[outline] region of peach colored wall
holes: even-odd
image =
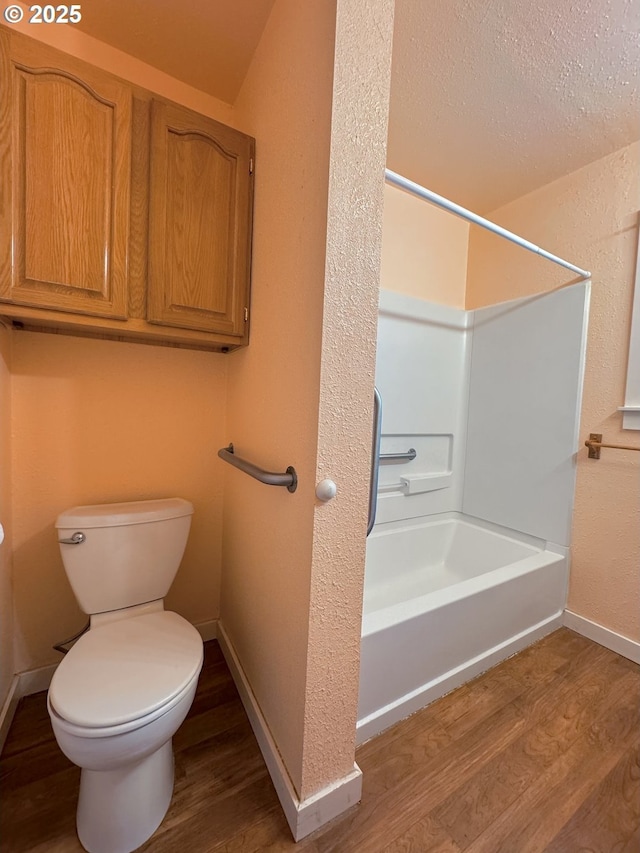
[[[393,186],[386,184],[384,192],[384,219],[382,249],[381,288],[457,308],[463,308],[465,303],[469,226],[465,221]]]
[[[218,618],[219,601],[222,488],[215,452],[223,444],[226,406],[226,356],[209,353],[34,334],[14,334],[16,350],[13,418],[15,465],[20,474],[14,491],[15,539],[14,587],[16,647],[15,670],[20,671],[60,660],[50,644],[76,631],[85,621],[69,589],[58,554],[52,525],[58,512],[76,503],[157,496],[174,492],[196,501],[196,514],[185,560],[166,603],[196,623]],[[24,22],[15,29],[118,76],[228,124],[232,124],[233,108],[69,26],[30,26]],[[83,461],[82,471],[75,462],[79,456]]]
[[[623,405],[638,231],[638,189],[640,178],[640,143],[635,143],[491,213],[488,218],[592,272],[593,279],[585,380],[581,420],[576,492],[572,538],[572,562],[568,610],[632,639],[640,641],[640,525],[638,521],[640,502],[639,453],[603,450],[601,461],[589,460],[583,443],[590,432],[602,432],[608,442],[638,445],[638,432],[621,430],[621,416],[616,407]],[[471,229],[467,308],[548,290],[571,280],[571,274],[479,229]]]
[[[42,42],[128,81],[229,125],[233,125],[233,111],[231,105],[198,90],[121,51],[106,44],[80,31],[72,25],[34,25],[28,23],[29,13],[29,6],[19,2],[26,13],[21,24],[13,25],[4,29],[18,32]]]
[[[0,322],[0,522],[4,527],[5,541],[0,547],[0,709],[5,701],[15,670],[13,646],[13,602],[11,578],[11,378],[10,374],[11,360],[11,332]]]
[[[233,469],[226,472],[221,622],[235,648],[300,799],[353,771],[362,579],[379,266],[382,195],[393,3],[342,0],[337,4],[326,0],[277,0],[235,107],[239,125],[257,138],[257,154],[251,344],[230,359],[228,435],[240,453],[275,471],[294,464],[301,482],[295,494],[257,484]],[[339,481],[340,495],[333,504],[319,507],[314,497],[315,479],[331,475]],[[345,462],[352,477],[343,475]]]
[[[250,346],[229,358],[228,439],[233,441],[238,453],[270,470],[284,470],[289,464],[297,468],[300,484],[295,494],[262,485],[233,469],[225,470],[225,495],[221,621],[239,657],[297,791],[301,792],[303,771],[304,714],[318,409],[335,17],[335,0],[277,0],[235,106],[239,126],[256,138],[256,173],[252,275],[252,322]]]
[[[221,354],[16,331],[13,335],[13,522],[16,667],[19,671],[58,661],[60,657],[50,646],[81,628],[85,618],[76,603],[63,570],[53,524],[59,512],[76,504],[181,496],[194,502],[195,512],[186,554],[166,603],[196,624],[218,616],[222,503],[222,480],[215,453],[225,440],[226,359]]]

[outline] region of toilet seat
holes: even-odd
[[[109,738],[139,730],[168,714],[177,706],[190,696],[189,705],[192,703],[199,674],[199,670],[182,691],[171,699],[167,704],[160,707],[148,715],[133,719],[126,723],[102,728],[81,726],[70,722],[61,717],[53,707],[49,695],[47,699],[47,704],[49,715],[55,722],[57,727],[68,735],[78,738],[89,739]]]
[[[199,633],[193,626],[177,614],[167,610],[134,617],[126,618],[93,628],[77,642],[56,669],[49,690],[49,706],[66,728],[88,737],[99,737],[120,733],[144,725],[165,713],[181,700],[199,674],[203,659],[203,644]]]

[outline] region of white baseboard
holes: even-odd
[[[360,801],[362,789],[362,772],[356,763],[352,772],[308,798],[301,801],[298,797],[251,687],[223,625],[218,623],[218,639],[252,727],[295,841],[298,841],[327,823]]]
[[[640,664],[640,643],[579,615],[569,610],[565,610],[564,617],[564,626],[625,657],[637,664]]]
[[[15,675],[12,680],[5,700],[0,713],[0,753],[2,752],[15,712],[20,697],[18,692],[19,688],[19,679]]]
[[[58,664],[52,664],[43,667],[18,673],[19,685],[19,698],[43,691],[48,690]]]
[[[199,632],[204,642],[206,642],[217,638],[218,622],[216,618],[208,621],[196,624],[195,627]]]
[[[57,665],[50,665],[32,670],[16,674],[13,677],[7,697],[0,713],[0,753],[3,748],[20,699],[25,696],[48,689]]]

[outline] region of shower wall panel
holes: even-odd
[[[417,456],[413,461],[382,461],[380,465],[377,523],[445,512],[461,510],[462,500],[467,394],[469,363],[469,312],[382,290],[379,315],[376,381],[383,403],[383,415],[381,453],[399,453],[414,448]]]
[[[469,409],[463,507],[464,513],[564,546],[569,546],[575,482],[575,470],[590,287],[589,283],[581,283],[560,290],[479,309],[473,312],[473,340],[469,389]]]

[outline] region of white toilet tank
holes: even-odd
[[[88,614],[104,613],[164,598],[173,582],[183,555],[189,532],[193,507],[191,503],[180,498],[74,507],[60,514],[56,521],[59,545],[66,573],[80,607]]]

